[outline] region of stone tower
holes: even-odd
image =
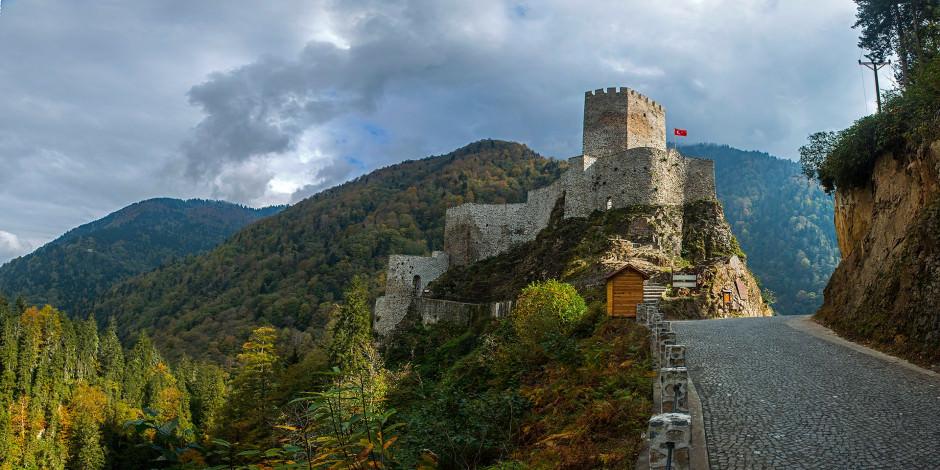
[[[648,147],[662,150],[666,150],[665,119],[665,110],[660,104],[633,90],[625,87],[611,88],[585,92],[583,135],[583,155],[587,158],[595,159],[621,153],[629,149],[641,147]]]

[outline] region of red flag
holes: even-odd
[[[685,129],[674,128],[674,135],[677,136],[687,136],[687,130]]]

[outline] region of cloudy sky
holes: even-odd
[[[541,1],[479,0],[455,2],[439,0],[294,1],[160,0],[145,1],[3,0],[0,19],[0,262],[29,251],[71,229],[139,200],[156,196],[218,198],[256,206],[293,202],[351,177],[405,159],[444,153],[481,138],[498,138],[523,142],[544,155],[566,157],[579,154],[583,91],[608,86],[630,86],[666,105],[669,126],[689,128],[689,142],[710,141],[794,158],[806,135],[815,130],[841,128],[873,108],[872,78],[859,68],[852,0],[697,0]]]

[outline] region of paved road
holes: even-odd
[[[704,425],[711,469],[804,468],[835,469],[940,469],[940,379],[820,338],[789,325],[795,317],[673,322],[678,342],[688,345],[687,359],[691,376],[702,402]]]

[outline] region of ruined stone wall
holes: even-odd
[[[526,203],[514,204],[485,204],[467,203],[447,210],[445,218],[445,251],[450,254],[451,264],[455,266],[464,265],[502,253],[514,245],[532,240],[547,224],[551,211],[561,194],[561,185],[557,182],[546,187],[537,189],[529,192]]]
[[[618,88],[611,88],[585,92],[583,131],[583,154],[598,158],[619,153],[630,148],[645,147],[665,149],[665,111],[662,106],[639,93],[624,87]]]
[[[499,318],[507,316],[511,312],[513,301],[508,301],[489,303],[468,303],[426,298],[415,299],[413,307],[417,315],[425,326],[440,323],[445,323],[462,326],[468,326],[473,322],[480,319]]]
[[[388,333],[399,323],[404,316],[413,298],[420,296],[426,286],[446,271],[449,266],[449,256],[446,252],[435,251],[431,257],[402,255],[390,255],[385,288],[386,295],[378,298],[375,305],[373,323],[374,330],[381,335]]]

